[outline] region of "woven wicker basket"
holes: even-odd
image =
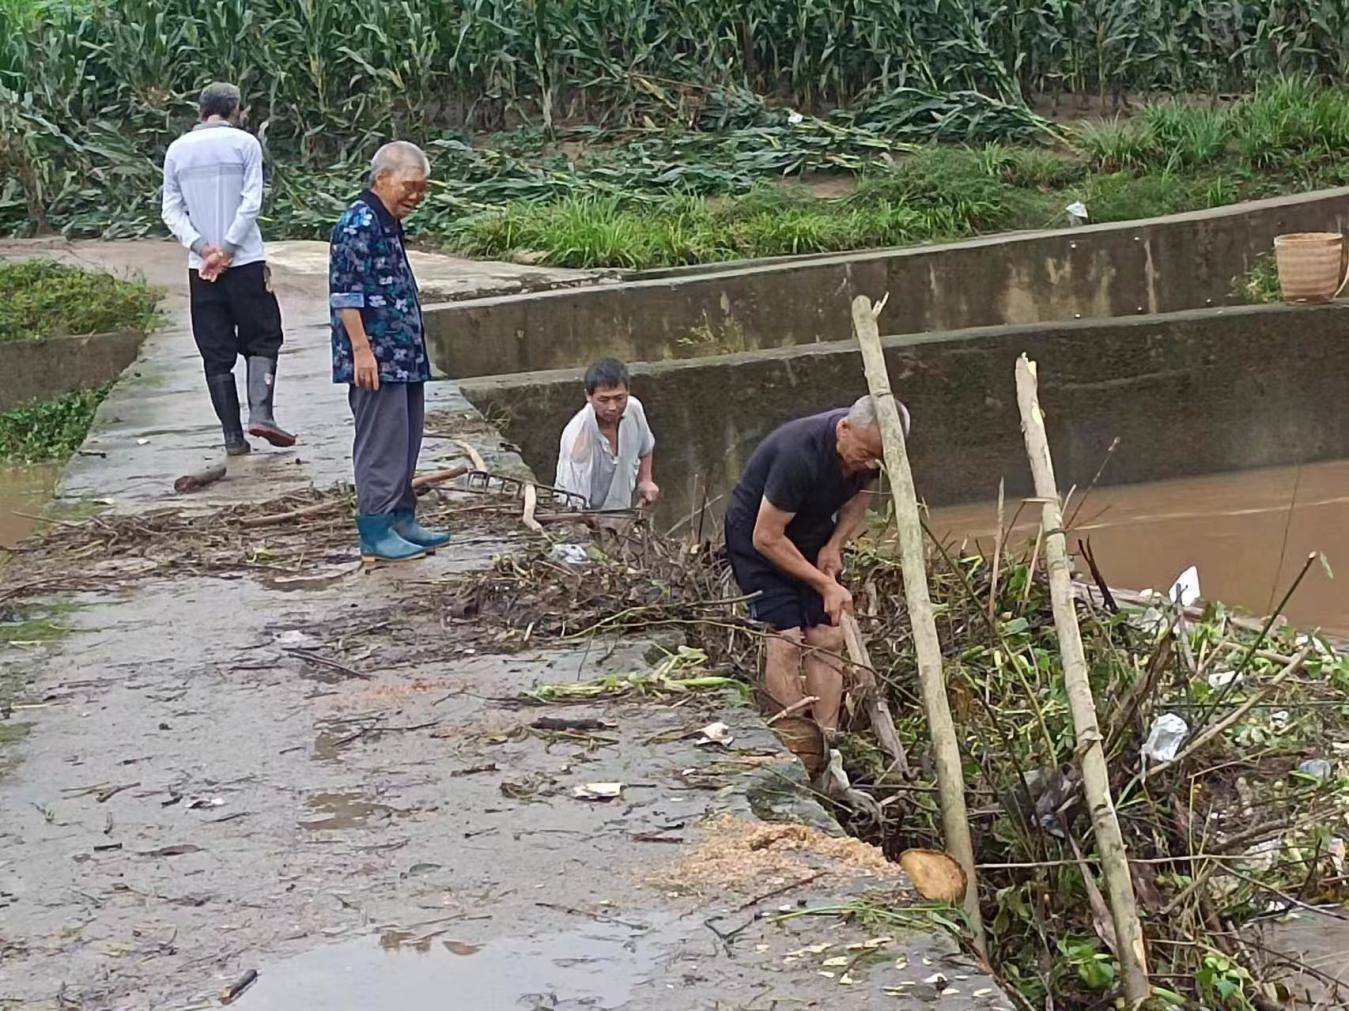
[[[1311,232],[1280,235],[1274,241],[1279,280],[1284,299],[1289,302],[1329,302],[1341,292],[1345,275],[1345,248],[1342,233]]]

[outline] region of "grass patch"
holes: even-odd
[[[27,464],[62,461],[67,458],[81,445],[92,423],[96,410],[112,387],[105,386],[95,389],[74,391],[55,400],[31,404],[0,414],[0,464]]]
[[[855,192],[845,198],[815,198],[803,187],[760,184],[744,194],[717,198],[683,196],[653,199],[630,196],[573,197],[554,203],[515,202],[465,218],[446,229],[450,247],[463,255],[501,259],[521,258],[573,268],[606,267],[641,269],[728,260],[819,253],[950,240],[984,232],[1045,226],[1059,213],[1056,199],[1036,187],[1041,178],[1068,178],[1080,172],[1068,160],[1045,152],[990,155],[987,150],[935,147],[919,151],[894,168],[874,169],[863,175]],[[1019,186],[1011,178],[1033,181]]]
[[[82,335],[124,331],[147,332],[157,324],[158,291],[142,283],[119,279],[110,274],[89,272],[45,261],[27,261],[15,263],[0,263],[0,342],[30,340],[59,335]]]
[[[1299,80],[1275,81],[1239,103],[1216,107],[1168,101],[1143,108],[1137,117],[1086,124],[1058,147],[990,143],[980,147],[926,146],[897,160],[872,159],[856,169],[857,189],[845,198],[816,197],[803,187],[759,183],[746,190],[674,196],[623,187],[600,194],[510,201],[454,220],[428,220],[424,234],[444,237],[453,250],[473,257],[520,258],[567,267],[651,268],[717,261],[953,241],[982,234],[1061,225],[1067,204],[1084,201],[1092,222],[1120,222],[1217,207],[1247,200],[1349,183],[1349,90],[1318,87]],[[585,178],[602,178],[605,162],[596,155],[584,166]]]

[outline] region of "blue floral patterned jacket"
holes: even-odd
[[[379,369],[381,383],[425,383],[430,377],[417,285],[404,249],[402,227],[372,192],[366,191],[342,216],[333,229],[330,242],[330,300],[332,331],[333,382],[349,384],[354,381],[352,346],[340,317],[341,308],[358,308]]]

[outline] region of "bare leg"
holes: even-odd
[[[767,637],[764,677],[764,689],[780,706],[787,707],[801,700],[804,696],[801,686],[801,672],[803,635],[799,627],[779,631]]]
[[[804,656],[803,662],[807,692],[819,700],[812,705],[815,721],[823,728],[830,731],[837,730],[843,691],[843,680],[841,662],[833,656],[827,656],[808,648]],[[806,628],[805,637],[808,647],[815,647],[833,654],[841,654],[844,648],[844,639],[841,629],[827,624]]]

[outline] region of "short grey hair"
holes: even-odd
[[[226,82],[214,82],[205,87],[199,97],[199,112],[203,119],[214,115],[229,119],[241,105],[241,91],[236,85]]]
[[[862,429],[873,429],[878,427],[878,416],[874,398],[869,394],[859,398],[851,405],[846,419],[852,427]],[[899,410],[905,436],[910,433],[910,416],[906,406],[895,397],[895,402]]]
[[[380,176],[390,172],[397,173],[412,169],[428,175],[430,171],[429,159],[422,149],[408,141],[394,141],[385,144],[376,151],[371,161],[369,182],[372,186]]]

